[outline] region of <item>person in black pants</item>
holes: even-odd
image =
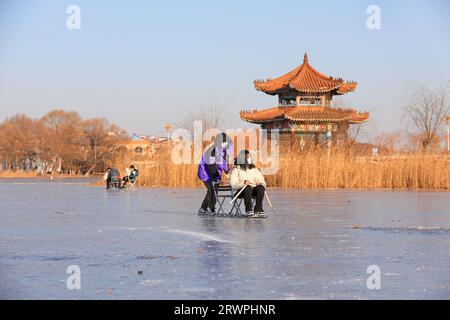
[[[239,197],[244,199],[246,215],[254,217],[266,217],[263,208],[263,199],[264,201],[266,183],[263,176],[253,163],[251,155],[248,150],[242,150],[239,154],[235,161],[235,165],[230,177],[230,184],[234,190],[238,190],[235,194],[239,193]],[[255,198],[255,208],[252,207],[252,198]]]
[[[228,162],[229,158],[228,155],[233,151],[233,146],[231,138],[224,133],[221,133],[215,137],[214,143],[207,147],[200,161],[197,174],[199,179],[203,182],[207,190],[205,197],[198,212],[199,215],[211,214],[215,214],[216,196],[214,188],[214,184],[220,183],[222,177],[222,173],[228,174],[229,170]]]
[[[243,198],[246,212],[252,215],[252,211],[259,216],[264,216],[263,204],[265,189],[264,185],[260,184],[253,187],[249,184],[246,184],[245,188],[239,196],[239,198]],[[255,205],[252,210],[252,198],[255,198]]]
[[[211,208],[209,213],[215,213],[216,196],[214,188],[214,183],[216,183],[216,181],[210,181],[204,182],[206,181],[203,182],[207,190],[207,192],[204,199],[203,200],[201,206],[201,210],[200,214],[204,214],[207,212],[208,208]]]

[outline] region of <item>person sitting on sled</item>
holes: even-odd
[[[231,173],[230,180],[230,184],[233,189],[238,189],[237,195],[242,190],[238,197],[244,199],[246,215],[254,217],[266,217],[263,208],[263,201],[265,193],[266,182],[263,176],[253,163],[249,150],[242,150],[239,154],[235,161],[235,166]],[[255,198],[255,207],[252,209],[252,198]]]
[[[138,175],[138,171],[133,164],[132,166],[131,164],[130,168],[126,168],[125,170],[126,172],[126,176],[123,177],[122,182],[122,188],[125,188],[127,183],[130,182],[134,182],[136,179]]]
[[[233,146],[231,138],[224,133],[221,133],[216,136],[213,144],[208,146],[201,159],[198,169],[198,177],[204,184],[207,190],[205,197],[198,212],[199,215],[210,214],[215,214],[216,194],[215,196],[214,184],[221,182],[222,173],[228,174],[229,170],[228,161],[228,156],[233,150]]]

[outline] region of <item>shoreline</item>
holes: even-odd
[[[267,190],[292,190],[315,191],[355,191],[388,192],[404,192],[408,191],[415,192],[450,192],[450,189],[415,189],[399,188],[395,189],[383,188],[324,188],[305,188],[283,187],[272,186],[274,187],[267,186]],[[196,187],[188,186],[190,187],[182,186],[171,186],[161,185],[143,186],[137,185],[136,188],[139,189],[195,189],[206,190],[205,187],[198,186]],[[104,182],[103,180],[100,182],[93,182],[87,185],[89,186],[94,187],[104,187]]]
[[[67,174],[59,175],[40,174],[24,173],[0,173],[0,179],[35,179],[50,180],[52,176],[54,180],[73,179],[86,179],[101,178],[101,175],[91,175],[87,176],[81,175],[73,175]]]
[[[306,188],[284,187],[273,186],[266,189],[296,190],[305,190],[318,191],[322,190],[331,191],[336,190],[359,191],[406,191],[421,192],[419,191],[428,192],[450,192],[450,189],[440,188],[441,189],[418,188]],[[104,181],[101,174],[89,175],[91,176],[63,174],[65,175],[53,175],[53,181],[58,180],[68,180],[72,179],[79,180],[87,180],[98,179],[98,181],[93,181],[86,185],[93,187],[104,187]],[[46,175],[32,174],[28,173],[24,174],[17,173],[13,174],[4,174],[0,173],[0,180],[17,179],[27,179],[46,180],[51,181],[51,175]],[[193,186],[177,186],[157,185],[147,186],[137,185],[136,188],[147,189],[205,189],[201,186],[191,187]]]

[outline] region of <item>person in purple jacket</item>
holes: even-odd
[[[214,183],[220,183],[221,179],[222,173],[228,174],[229,170],[228,160],[230,156],[227,156],[233,152],[233,146],[231,138],[223,132],[215,137],[214,143],[208,146],[201,159],[198,169],[198,177],[205,185],[207,192],[198,212],[199,215],[211,214],[215,214],[215,210],[216,198],[214,188]]]

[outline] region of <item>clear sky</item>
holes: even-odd
[[[73,0],[69,1],[39,0],[32,1],[0,0],[0,120],[20,112],[37,118],[52,109],[59,108],[78,111],[84,117],[103,116],[128,130],[148,134],[163,134],[162,124],[182,120],[183,113],[195,111],[200,106],[225,105],[227,128],[244,126],[238,115],[240,110],[275,106],[276,98],[254,90],[253,79],[276,77],[301,64],[304,52],[308,51],[310,64],[323,73],[359,82],[357,90],[343,97],[343,102],[360,110],[370,111],[372,126],[388,131],[400,129],[400,109],[407,98],[407,85],[417,82],[433,87],[446,83],[450,78],[450,0],[422,1],[417,0],[391,1],[256,1],[250,0],[204,1],[127,1]],[[367,7],[373,3],[381,8],[381,30],[370,30],[366,27]],[[72,3],[81,8],[81,30],[68,30],[66,9]]]

